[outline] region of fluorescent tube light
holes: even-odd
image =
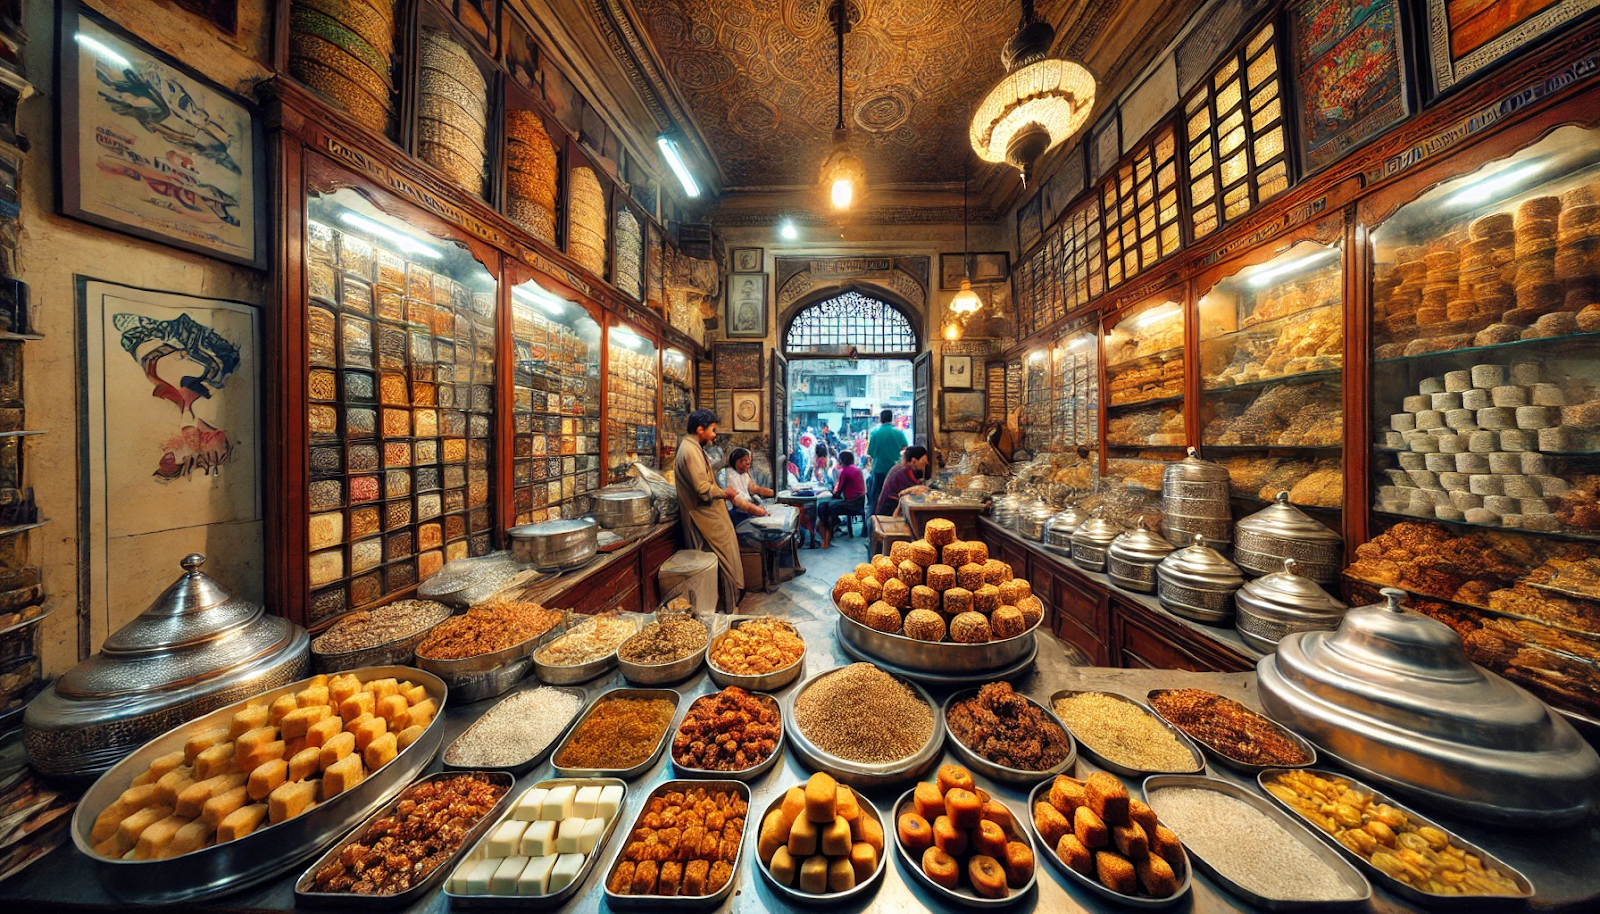
[[[373,220],[350,211],[345,211],[340,216],[340,220],[350,226],[385,239],[401,247],[404,251],[433,259],[441,259],[445,253],[436,247],[426,244],[407,234],[393,229]]]
[[[92,51],[99,57],[111,64],[124,69],[131,68],[132,64],[128,59],[98,40],[79,31],[74,37],[77,43]]]
[[[660,135],[658,139],[658,144],[671,169],[680,181],[687,196],[694,198],[700,196],[700,187],[689,170],[675,141],[667,135]]]

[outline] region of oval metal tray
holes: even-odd
[[[327,675],[373,666],[410,666],[414,659],[414,648],[435,626],[451,616],[445,615],[436,622],[412,634],[373,646],[340,652],[319,652],[313,647],[310,651],[313,672]],[[316,639],[325,631],[312,638],[313,645]]]
[[[1164,722],[1182,731],[1189,739],[1203,748],[1210,757],[1227,767],[1253,776],[1264,770],[1288,768],[1304,768],[1314,766],[1318,758],[1316,749],[1309,741],[1268,717],[1264,713],[1250,709],[1306,754],[1307,762],[1291,765],[1286,764],[1264,765],[1249,763],[1233,758],[1213,743],[1191,734],[1166,717],[1156,705],[1154,700],[1157,695],[1169,691],[1176,691],[1169,689],[1151,689],[1146,696],[1146,703],[1151,711]]]
[[[1391,893],[1426,907],[1473,908],[1499,906],[1524,902],[1535,896],[1536,890],[1530,880],[1522,873],[1480,847],[1461,838],[1458,834],[1419,814],[1372,787],[1350,776],[1321,769],[1267,769],[1257,775],[1257,781],[1269,800],[1281,807],[1296,820],[1305,823],[1308,830],[1351,862],[1380,886]],[[1447,836],[1451,844],[1478,857],[1486,866],[1490,866],[1509,876],[1524,892],[1520,895],[1476,895],[1452,896],[1424,892],[1394,878],[1376,867],[1366,859],[1340,844],[1334,837],[1267,790],[1267,786],[1276,776],[1298,770],[1322,778],[1341,778],[1353,789],[1372,794],[1374,801],[1391,806],[1419,825],[1437,829]]]
[[[1175,875],[1179,881],[1177,890],[1170,896],[1163,898],[1129,895],[1114,891],[1100,883],[1097,879],[1081,874],[1067,866],[1051,848],[1047,848],[1042,854],[1067,880],[1104,899],[1134,908],[1153,909],[1168,907],[1182,900],[1189,894],[1192,883],[1192,869],[1188,864],[1188,854],[1185,848],[1184,866]],[[1027,829],[1040,848],[1046,844],[1034,822],[1032,811],[1038,802],[1048,802],[1046,798],[1054,780],[1048,779],[1039,783],[1029,795],[1028,804]]]
[[[824,671],[809,677],[785,697],[783,704],[784,725],[791,751],[809,768],[826,772],[849,786],[869,789],[895,786],[918,778],[933,767],[941,757],[944,732],[938,719],[938,707],[927,692],[918,683],[897,676],[923,699],[934,716],[932,731],[926,744],[909,758],[891,762],[875,764],[849,761],[826,752],[811,742],[799,728],[795,714],[795,702],[818,678],[836,672],[837,668]]]
[[[1067,734],[1070,750],[1062,761],[1047,769],[1032,771],[1005,766],[986,759],[962,742],[948,726],[949,711],[956,703],[976,696],[979,689],[965,689],[951,694],[940,707],[939,724],[946,734],[946,741],[956,756],[968,767],[990,779],[1011,784],[1032,784],[1043,778],[1050,778],[1071,769],[1077,761],[1077,743],[1071,732],[1050,710],[1024,695],[1016,693],[1033,705]]]
[[[415,662],[418,667],[434,674],[446,683],[459,703],[470,703],[502,694],[515,686],[526,674],[532,663],[531,657],[540,647],[557,637],[565,630],[565,618],[538,635],[502,649],[462,659],[431,659],[416,653]]]
[[[1140,702],[1117,693],[1100,691],[1100,693],[1125,702],[1151,718],[1174,735],[1178,742],[1191,753],[1195,764],[1194,769],[1179,772],[1157,771],[1134,768],[1111,761],[1100,754],[1091,743],[1074,733],[1074,737],[1081,751],[1099,766],[1111,772],[1128,777],[1139,778],[1154,774],[1194,774],[1204,772],[1206,758],[1196,744],[1183,732]],[[1051,694],[1049,707],[1053,711],[1056,702],[1065,697],[1095,692],[1099,690],[1059,690]]]
[[[446,770],[494,770],[507,771],[518,777],[529,772],[547,757],[553,749],[565,739],[575,722],[586,709],[588,696],[581,690],[554,686],[538,686],[535,688],[548,688],[577,697],[579,702],[578,708],[562,727],[553,739],[528,759],[510,765],[477,765],[457,764],[450,761],[450,756],[455,748],[490,712],[486,712],[482,717],[453,741],[440,756],[440,763]],[[517,696],[511,695],[501,701],[508,701]]]
[[[421,683],[438,703],[438,711],[419,739],[398,753],[395,759],[344,793],[289,820],[260,828],[243,838],[162,860],[110,860],[94,853],[89,838],[95,820],[155,758],[183,749],[190,734],[228,726],[234,714],[251,702],[268,701],[310,686],[310,679],[266,691],[215,710],[154,738],[101,775],[81,798],[72,818],[71,833],[78,850],[92,860],[101,884],[110,895],[124,901],[170,904],[187,902],[245,888],[275,877],[312,857],[392,797],[432,762],[442,740],[448,694],[445,684],[433,675],[411,667],[381,666],[353,671],[361,682],[391,677]]]
[[[592,680],[608,672],[619,664],[615,648],[604,656],[581,664],[565,665],[554,665],[541,662],[539,655],[543,649],[559,640],[558,636],[535,650],[532,656],[535,675],[543,682],[554,685],[574,685]],[[568,634],[583,624],[572,625],[570,621],[562,635]],[[631,619],[636,634],[640,626],[638,619]]]
[[[1371,898],[1371,885],[1360,872],[1324,843],[1316,839],[1298,820],[1253,792],[1235,783],[1201,775],[1155,775],[1145,779],[1142,787],[1145,800],[1160,818],[1161,814],[1151,796],[1164,788],[1186,788],[1211,790],[1244,803],[1266,816],[1331,869],[1354,894],[1352,898],[1333,900],[1302,900],[1280,899],[1261,895],[1236,882],[1185,843],[1185,851],[1202,871],[1225,890],[1255,906],[1271,911],[1320,911],[1365,905]]]
[[[774,750],[766,759],[754,766],[737,771],[722,771],[694,768],[680,764],[672,751],[668,753],[674,769],[683,777],[701,779],[722,779],[729,778],[745,781],[755,780],[774,767],[783,753],[786,739],[783,723],[784,716],[781,705],[775,697],[764,693],[750,693],[756,698],[769,704],[779,716],[779,735]],[[710,693],[696,698],[679,718],[672,732],[674,741],[678,730],[698,703],[715,698],[718,693]]]
[[[802,649],[801,655],[790,665],[766,674],[744,675],[726,672],[716,665],[710,653],[708,643],[707,666],[709,675],[713,682],[722,687],[736,686],[752,692],[775,692],[799,678],[805,667],[806,649]],[[749,622],[768,617],[756,617],[737,620],[731,623],[728,629],[712,638],[712,643],[729,630],[740,627]],[[799,633],[793,625],[783,620],[773,619],[791,630],[799,638]]]
[[[656,787],[642,803],[628,834],[632,835],[644,813],[650,797],[666,791],[682,791],[699,788],[730,791],[741,797],[747,807],[744,828],[741,833],[736,859],[732,863],[732,874],[726,884],[715,893],[705,896],[662,896],[656,895],[638,896],[616,894],[610,888],[611,878],[621,860],[620,853],[607,871],[604,881],[604,897],[609,908],[621,910],[666,911],[695,910],[720,907],[723,901],[732,893],[738,882],[750,835],[749,805],[752,794],[749,785],[737,780],[669,780]]]
[[[613,777],[625,780],[632,780],[644,774],[654,765],[670,742],[682,713],[680,692],[668,689],[616,688],[597,695],[569,728],[550,757],[553,772],[563,777]],[[599,704],[609,698],[662,698],[673,702],[674,714],[648,757],[636,765],[623,769],[577,768],[564,766],[557,761],[577,732]]]
[[[1029,830],[1023,829],[1013,811],[1009,839],[1027,844],[1036,861],[1033,873],[1021,888],[1009,888],[1005,896],[998,898],[986,898],[967,888],[950,889],[934,882],[924,871],[920,859],[907,849],[900,840],[897,827],[892,833],[895,848],[904,869],[912,873],[925,889],[957,905],[979,908],[1000,908],[1015,904],[1036,887],[1038,846]],[[901,795],[892,808],[893,817],[896,823],[904,812],[915,812],[914,787]],[[886,842],[891,839],[886,832]],[[960,870],[965,875],[965,865]]]
[[[620,646],[617,666],[624,679],[633,684],[644,686],[659,686],[677,683],[689,678],[698,670],[705,658],[708,646],[703,646],[687,657],[661,664],[635,664],[620,658]]]
[[[1042,618],[1026,631],[1011,638],[978,644],[920,641],[903,635],[886,633],[871,628],[838,611],[840,638],[873,656],[901,668],[939,675],[978,675],[1010,667],[1036,647],[1033,634],[1042,622]]]
[[[1020,676],[1031,668],[1037,656],[1038,649],[1036,640],[1030,639],[1030,647],[1017,661],[1010,666],[992,671],[962,674],[923,671],[899,666],[884,660],[861,648],[847,639],[842,619],[838,628],[840,648],[848,655],[856,660],[869,662],[901,678],[941,688],[962,688]]]
[[[791,902],[811,906],[829,906],[837,904],[849,904],[870,893],[880,881],[887,865],[888,854],[880,854],[877,866],[871,876],[851,889],[845,891],[814,894],[781,883],[772,875],[766,861],[755,859],[752,866],[760,872],[774,892]],[[880,811],[861,791],[850,788],[864,814],[868,814],[882,826],[883,821]],[[780,791],[756,821],[763,822],[771,812],[782,805],[786,791]],[[885,841],[890,833],[885,830]]]
[[[493,909],[524,909],[539,910],[557,907],[568,900],[582,888],[602,857],[625,811],[628,794],[627,783],[615,778],[551,778],[534,783],[529,789],[569,786],[620,786],[625,794],[617,814],[606,827],[596,845],[571,883],[557,892],[539,896],[513,895],[468,895],[451,892],[447,882],[442,894],[448,899],[450,907],[470,910]],[[479,848],[487,839],[488,831],[471,846],[456,866],[461,866],[477,857]],[[497,817],[490,831],[506,818],[509,811]]]
[[[355,910],[389,909],[409,906],[432,892],[453,870],[457,862],[505,813],[514,795],[515,778],[503,771],[483,771],[473,772],[454,771],[436,773],[415,781],[381,809],[369,817],[309,866],[294,885],[295,905],[333,906]],[[363,838],[378,819],[392,814],[399,803],[416,787],[431,782],[465,776],[470,773],[477,773],[506,788],[497,803],[473,824],[455,850],[431,870],[425,878],[403,891],[387,895],[369,895],[350,892],[321,892],[312,890],[317,871],[338,858],[345,848]]]

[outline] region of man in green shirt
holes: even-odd
[[[871,433],[867,450],[870,466],[871,476],[868,502],[869,510],[876,505],[885,480],[901,460],[901,451],[910,444],[904,433],[894,426],[892,409],[883,409],[880,414],[880,426]]]

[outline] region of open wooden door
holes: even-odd
[[[771,398],[770,409],[771,435],[771,465],[773,469],[773,480],[772,487],[776,492],[787,488],[788,482],[786,471],[787,456],[790,450],[788,438],[790,433],[787,386],[787,358],[774,348],[772,355],[770,369]]]
[[[913,398],[912,443],[927,447],[930,455],[929,479],[937,462],[933,446],[933,431],[932,368],[931,351],[924,351],[913,359],[914,394]]]

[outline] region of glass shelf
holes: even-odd
[[[1421,591],[1402,585],[1382,584],[1345,572],[1342,577],[1353,583],[1376,590],[1387,587],[1395,587],[1413,598],[1466,608],[1474,612],[1500,618],[1534,623],[1587,640],[1593,640],[1600,644],[1600,634],[1546,618],[1496,609],[1483,605]]]
[[[1234,330],[1207,337],[1205,342],[1228,342],[1233,340],[1250,338],[1255,336],[1268,335],[1288,323],[1303,319],[1323,310],[1335,310],[1341,306],[1340,300],[1336,298],[1332,301],[1315,304]]]
[[[1447,526],[1500,533],[1535,536],[1546,539],[1575,542],[1600,543],[1600,532],[1586,534],[1562,530],[1552,531],[1538,531],[1524,528],[1459,521],[1432,516],[1415,515],[1383,510],[1373,506],[1372,513],[1376,516],[1401,521],[1437,523]]]
[[[1136,365],[1143,362],[1152,361],[1166,361],[1176,358],[1181,358],[1183,354],[1183,346],[1175,347],[1134,357],[1120,362],[1107,364],[1107,371],[1110,372]]]
[[[1182,402],[1185,398],[1183,394],[1177,395],[1114,403],[1107,403],[1107,411],[1139,407],[1145,408]]]
[[[1318,381],[1339,379],[1343,370],[1336,368],[1274,377],[1224,386],[1204,387],[1203,392],[1207,394],[1223,394],[1235,391],[1258,390],[1268,387],[1283,385],[1303,384]]]
[[[1418,354],[1375,359],[1374,365],[1424,363],[1430,361],[1454,359],[1469,355],[1517,352],[1561,345],[1581,343],[1600,344],[1600,331],[1559,336],[1534,338],[1484,346],[1450,349]]]
[[[1242,445],[1236,445],[1202,444],[1202,449],[1208,451],[1217,451],[1227,453],[1245,451],[1275,450],[1301,452],[1324,453],[1334,453],[1342,451],[1342,444],[1315,445],[1246,444]]]

